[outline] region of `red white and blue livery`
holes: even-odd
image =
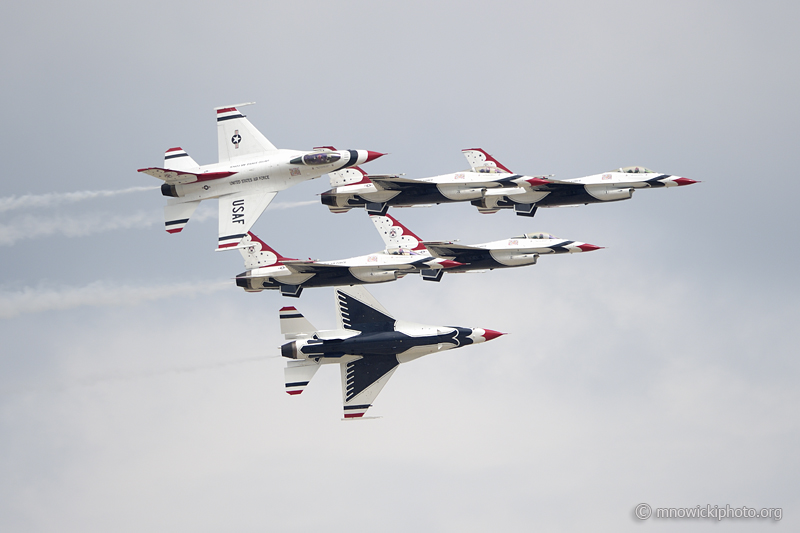
[[[168,199],[164,211],[166,232],[177,233],[184,228],[202,200],[219,198],[219,231],[218,250],[235,248],[278,192],[298,183],[319,177],[327,173],[372,161],[385,154],[364,150],[333,150],[329,148],[319,148],[312,151],[301,151],[277,148],[253,126],[239,110],[244,104],[216,108],[217,120],[219,161],[215,164],[200,166],[181,147],[166,150],[163,167],[142,168],[138,171],[165,181],[160,190]]]
[[[304,288],[367,284],[394,281],[410,274],[420,274],[425,281],[440,281],[445,272],[471,272],[530,265],[535,264],[540,255],[570,254],[596,250],[601,247],[577,241],[560,239],[546,233],[531,233],[509,239],[474,245],[462,245],[451,242],[425,242],[389,214],[369,216],[385,243],[385,249],[371,254],[333,261],[303,261],[284,257],[249,231],[240,249],[247,270],[236,277],[236,284],[249,292],[259,292],[263,290],[280,290],[284,296],[299,297]]]
[[[394,175],[369,176],[360,169],[352,168],[331,174],[331,189],[322,194],[321,200],[333,213],[341,213],[357,207],[364,207],[371,214],[385,214],[390,206],[404,207],[455,202],[470,202],[482,213],[494,213],[501,209],[513,209],[518,215],[533,217],[539,207],[573,206],[630,199],[635,190],[689,185],[697,182],[690,179],[661,173],[642,167],[627,167],[585,177],[566,180],[555,180],[551,176],[529,176],[513,173],[481,148],[462,150],[470,165],[470,170],[426,178],[412,179]]]
[[[300,395],[323,364],[338,364],[340,368],[344,420],[362,418],[400,364],[408,362],[426,355],[492,340],[504,334],[490,329],[426,325],[397,320],[362,286],[335,289],[338,328],[334,330],[319,331],[294,307],[285,307],[280,310],[280,330],[288,342],[281,346],[281,355],[289,360],[285,369],[285,391],[291,395]]]

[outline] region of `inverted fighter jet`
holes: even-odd
[[[372,161],[385,154],[364,150],[332,150],[326,147],[308,151],[278,149],[257,130],[238,109],[246,104],[216,108],[217,118],[219,163],[200,166],[180,147],[166,150],[163,168],[157,167],[143,168],[138,171],[165,181],[160,190],[168,199],[164,210],[166,232],[177,233],[183,229],[201,201],[219,197],[219,237],[218,250],[235,248],[278,192],[301,182],[319,177],[329,172]]]
[[[588,252],[601,247],[576,241],[560,239],[546,233],[531,233],[509,239],[474,245],[461,245],[450,242],[425,242],[390,215],[370,215],[371,219],[385,243],[385,250],[362,256],[332,261],[300,261],[284,257],[249,231],[241,243],[250,245],[239,247],[248,270],[236,276],[236,284],[249,293],[278,288],[284,296],[299,297],[303,288],[377,283],[392,281],[419,272],[424,280],[439,282],[445,272],[465,272],[522,266],[535,264],[540,255]]]
[[[519,216],[534,216],[538,207],[553,207],[579,205],[630,199],[635,189],[669,187],[693,184],[694,180],[660,173],[641,167],[626,167],[600,174],[567,180],[555,180],[550,176],[527,176],[513,173],[481,148],[462,150],[472,168],[466,171],[419,179],[410,179],[395,175],[369,176],[357,167],[331,173],[331,189],[322,194],[320,201],[335,213],[345,212],[355,207],[365,207],[370,214],[385,214],[390,206],[407,206],[468,201],[482,213],[494,213],[501,209],[514,209]]]
[[[281,346],[281,355],[289,359],[285,372],[285,391],[291,395],[300,395],[322,364],[336,364],[340,365],[344,415],[345,419],[362,418],[399,365],[428,354],[492,340],[505,334],[488,329],[425,325],[396,320],[364,287],[339,287],[335,291],[338,326],[336,330],[319,331],[294,307],[285,307],[280,310],[280,330],[288,342]]]

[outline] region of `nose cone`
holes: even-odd
[[[699,182],[697,181],[682,177],[680,177],[673,180],[671,180],[679,186],[689,185],[694,184]]]
[[[588,252],[604,248],[598,246],[586,243],[585,243],[578,246],[583,252]]]
[[[486,329],[482,329],[483,333],[479,336],[482,336],[486,342],[494,339],[500,336],[505,335],[505,333],[499,332],[494,330]],[[479,329],[478,333],[481,331]]]
[[[462,263],[452,260],[444,260],[439,263],[440,264],[442,268],[447,269],[465,265]]]
[[[374,160],[385,155],[387,155],[386,154],[374,151],[369,151],[368,149],[367,154],[367,158],[365,162],[369,162]]]

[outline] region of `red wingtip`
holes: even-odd
[[[456,261],[450,260],[443,260],[443,261],[438,264],[440,264],[442,268],[447,269],[456,267],[465,265],[464,264]]]
[[[387,154],[367,150],[368,156],[365,162],[369,162],[374,160]]]
[[[696,183],[698,183],[698,181],[689,179],[687,178],[679,177],[681,178],[674,179],[673,182],[677,184],[679,186],[690,185]]]
[[[296,308],[293,306],[287,306],[280,309],[280,312],[287,311],[296,311]]]
[[[488,341],[492,340],[500,336],[505,335],[505,333],[500,332],[493,330],[488,329],[484,329],[484,333],[482,336],[486,339],[484,340]]]
[[[597,245],[587,244],[583,244],[578,246],[583,252],[588,252],[600,249],[603,249],[603,247],[595,246]]]

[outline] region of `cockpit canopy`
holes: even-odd
[[[639,166],[631,166],[612,170],[611,172],[631,173],[635,174],[644,173],[654,173],[656,172],[645,167]]]
[[[303,156],[295,158],[290,161],[291,164],[316,165],[321,165],[333,163],[341,159],[341,154],[334,152],[321,152],[319,153],[315,153],[307,154]]]
[[[486,173],[490,174],[501,173],[507,173],[501,169],[494,165],[485,165],[483,166],[474,167],[473,170],[478,173]]]
[[[420,255],[420,253],[414,250],[400,247],[401,248],[389,248],[385,251],[390,255]]]
[[[515,239],[547,239],[554,240],[558,238],[551,234],[547,233],[539,232],[533,233],[527,233],[521,236],[513,237]]]

